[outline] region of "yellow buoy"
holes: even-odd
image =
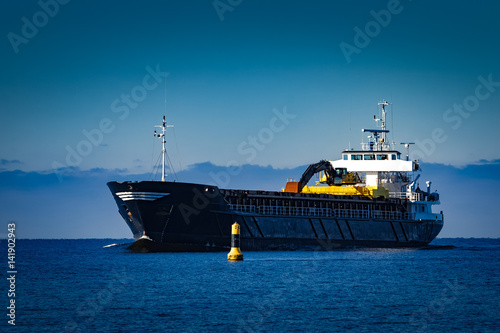
[[[240,249],[240,226],[239,224],[235,222],[232,226],[231,241],[231,249],[227,257],[229,261],[239,261],[243,260],[243,255]]]

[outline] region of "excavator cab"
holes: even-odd
[[[347,168],[337,168],[336,170],[335,168],[335,173],[337,177],[344,178],[346,176],[348,172],[347,173]]]
[[[348,173],[346,168],[336,168],[338,169],[333,169],[334,172],[330,172],[330,174],[329,175],[325,169],[325,172],[320,172],[320,181],[316,183],[325,183],[331,185],[341,185],[343,184],[343,180]]]
[[[354,172],[347,172],[347,169],[345,168],[338,168],[344,170],[344,172],[342,175],[342,184],[345,185],[354,185],[362,183],[362,181],[358,173]]]
[[[348,172],[346,168],[336,168],[338,169],[334,169],[335,173],[333,179],[333,185],[354,185],[358,184],[362,182],[358,174],[356,173]],[[329,184],[328,181],[328,177],[325,173],[321,172],[320,173],[320,180],[316,183],[319,184]]]

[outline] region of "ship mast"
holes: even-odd
[[[157,127],[162,129],[162,133],[160,134],[156,132],[156,129],[154,132],[154,136],[162,139],[162,182],[165,182],[166,175],[165,171],[166,155],[166,150],[165,146],[166,142],[166,136],[165,138],[166,128],[169,127],[174,127],[174,125],[166,125],[165,115],[163,118],[162,125],[156,125],[155,128]]]
[[[383,143],[387,142],[386,141],[386,114],[387,112],[384,107],[390,104],[385,100],[382,101],[377,104],[380,105],[382,110],[382,117],[381,119],[377,119],[376,117],[375,121],[381,121],[381,126],[380,126],[382,130],[383,131],[381,135],[382,135]]]
[[[390,131],[386,129],[386,115],[387,111],[385,107],[390,104],[385,100],[377,104],[381,107],[381,118],[377,118],[374,114],[374,120],[377,124],[378,129],[362,129],[362,132],[368,132],[373,134],[368,137],[370,141],[366,144],[362,141],[362,150],[373,150],[377,151],[388,150],[390,149],[390,145],[386,141],[386,134]]]

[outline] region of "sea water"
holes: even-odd
[[[16,246],[15,327],[8,323],[9,282],[2,278],[3,310],[1,331],[24,332],[333,332],[500,332],[500,239],[438,239],[425,249],[357,249],[328,251],[250,252],[243,250],[244,260],[240,262],[227,262],[227,253],[130,253],[125,246],[131,240],[18,240]],[[7,244],[4,239],[0,243],[6,254]],[[7,275],[7,258],[2,274]]]

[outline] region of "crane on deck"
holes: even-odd
[[[330,186],[347,184],[352,182],[346,180],[353,177],[345,177],[349,175],[346,168],[340,168],[334,169],[330,162],[325,160],[318,161],[320,162],[309,165],[298,182],[294,181],[288,181],[285,188],[284,192],[296,193],[300,193],[314,175],[319,172],[324,172],[325,176],[322,178],[322,182],[324,182]]]

